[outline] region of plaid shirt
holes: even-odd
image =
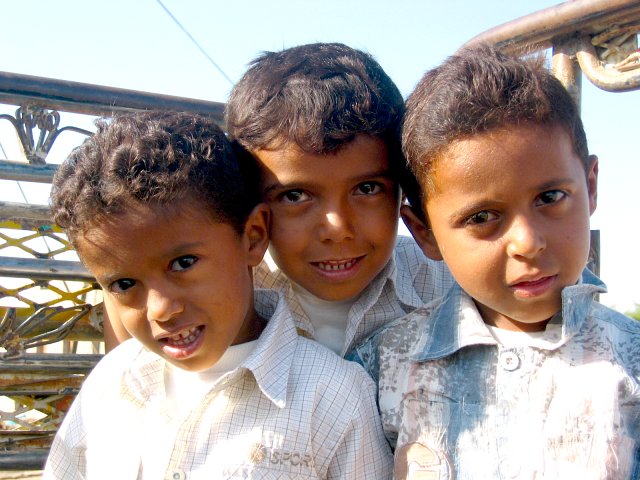
[[[317,343],[298,336],[284,304],[276,292],[256,291],[257,310],[270,320],[249,357],[236,369],[221,378],[198,406],[184,419],[171,418],[164,386],[165,360],[145,349],[134,339],[129,340],[104,357],[87,379],[55,438],[45,469],[44,479],[123,479],[146,478],[142,452],[148,435],[166,435],[166,449],[152,456],[155,471],[164,471],[167,479],[241,478],[262,479],[390,479],[392,459],[380,425],[375,402],[375,385],[360,366],[343,360]]]
[[[384,429],[392,443],[396,443],[396,478],[428,478],[444,480],[493,479],[640,479],[640,323],[605,307],[593,300],[594,293],[604,290],[604,285],[586,270],[582,282],[564,289],[562,313],[551,320],[558,328],[551,328],[522,346],[503,346],[498,344],[482,320],[472,299],[456,285],[445,298],[420,309],[378,333],[357,350],[360,359],[375,378],[379,376],[379,399]]]
[[[366,289],[361,294],[349,312],[345,343],[342,353],[343,357],[373,332],[390,322],[404,316],[422,305],[442,296],[448,291],[453,282],[452,278],[444,262],[431,260],[426,257],[411,237],[398,236],[392,258]],[[284,295],[290,309],[293,313],[296,326],[300,334],[314,339],[314,327],[299,303],[288,278],[274,264],[263,261],[255,271],[254,282],[257,287],[278,290]]]

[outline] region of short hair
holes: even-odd
[[[424,75],[407,101],[407,109],[402,129],[402,147],[410,168],[422,187],[419,191],[406,191],[409,201],[418,214],[422,214],[422,207],[431,186],[429,175],[434,163],[452,142],[493,129],[528,122],[540,124],[559,125],[569,133],[575,151],[582,161],[586,172],[589,157],[586,137],[578,109],[570,95],[558,79],[553,76],[545,66],[543,56],[520,58],[502,53],[494,47],[481,45],[463,48]]]
[[[250,212],[259,201],[258,175],[252,159],[231,143],[212,119],[192,114],[164,111],[154,111],[118,115],[111,119],[101,119],[96,122],[97,132],[75,149],[56,172],[52,183],[51,212],[56,223],[66,230],[72,242],[78,235],[96,226],[106,217],[124,213],[133,204],[172,206],[183,200],[191,199],[202,203],[214,221],[230,224],[241,234]]]
[[[351,142],[357,135],[364,134],[381,138],[387,145],[391,156],[401,158],[399,130],[404,108],[404,100],[397,87],[371,55],[339,43],[315,43],[290,48],[279,52],[265,52],[255,59],[232,91],[226,107],[226,122],[228,134],[250,150],[280,148],[291,142],[307,153],[328,154]]]

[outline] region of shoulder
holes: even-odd
[[[594,301],[588,319],[584,324],[581,332],[590,349],[595,352],[602,351],[611,351],[615,356],[615,360],[625,368],[633,372],[633,376],[640,377],[640,322],[599,303]]]
[[[270,256],[268,250],[259,265],[254,268],[254,284],[256,288],[269,289],[280,291],[287,289],[289,285],[289,281],[287,277],[278,267]]]
[[[380,347],[399,349],[403,351],[412,350],[417,342],[421,334],[424,330],[434,309],[440,303],[440,299],[425,305],[387,324],[372,334],[363,344],[370,343]]]
[[[415,350],[424,332],[432,310],[431,304],[419,308],[408,314],[387,324],[373,333],[360,345],[356,347],[350,358],[362,365],[372,378],[377,381],[380,373],[380,365],[385,364],[385,369],[394,368],[399,364],[407,361]]]
[[[352,394],[357,396],[362,387],[368,387],[371,381],[359,364],[344,359],[327,348],[315,341],[303,337],[299,337],[294,359],[293,374],[297,377],[297,382],[311,382],[314,388],[319,388],[323,391],[335,392],[353,391]]]
[[[314,341],[299,336],[295,359],[290,372],[287,402],[289,407],[303,413],[303,424],[296,428],[303,431],[307,424],[310,429],[316,467],[323,478],[390,478],[392,458],[381,425],[376,402],[376,386],[360,365],[343,359],[332,351]]]
[[[610,325],[614,329],[618,331],[623,335],[635,335],[640,334],[640,321],[631,318],[611,308],[594,301],[592,311],[592,316],[602,323]]]
[[[289,388],[293,393],[292,399],[305,402],[312,401],[312,413],[319,419],[332,417],[336,430],[344,430],[356,419],[372,416],[371,421],[377,421],[377,413],[371,408],[375,403],[376,386],[361,365],[344,359],[325,347],[312,340],[300,337],[289,379]]]
[[[119,395],[122,380],[129,371],[143,359],[147,362],[151,359],[157,359],[158,357],[145,349],[144,347],[138,340],[131,338],[119,345],[103,357],[94,368],[83,383],[82,390],[85,401],[89,398],[100,398],[106,395]]]
[[[397,237],[394,253],[394,258],[397,270],[398,279],[408,279],[416,290],[424,302],[427,303],[445,294],[453,283],[453,278],[449,270],[444,261],[437,261],[426,257],[413,238],[401,235]]]
[[[89,377],[97,377],[105,375],[113,376],[123,373],[145,349],[138,340],[132,338],[125,341],[108,353],[100,360],[92,371]]]
[[[599,331],[617,341],[623,342],[636,352],[640,351],[640,322],[595,301],[594,300],[589,316],[598,327]]]
[[[395,243],[394,252],[396,262],[400,264],[408,266],[431,262],[431,260],[426,257],[413,238],[405,235],[398,235]]]

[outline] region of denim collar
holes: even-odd
[[[496,341],[483,321],[472,298],[456,283],[443,298],[440,304],[433,310],[413,353],[412,358],[416,361],[424,361],[438,359],[452,354],[462,348],[473,345],[497,345]],[[553,350],[563,345],[579,331],[589,312],[595,294],[607,291],[603,282],[586,268],[577,284],[563,289],[562,294],[562,309],[551,322],[562,322],[562,332],[560,339],[550,335],[541,348]]]

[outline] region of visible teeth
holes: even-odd
[[[183,331],[175,335],[168,337],[167,340],[172,344],[178,346],[182,346],[190,343],[194,341],[197,337],[198,327],[194,327]]]
[[[347,269],[353,266],[355,262],[354,260],[350,260],[343,263],[329,263],[319,262],[318,267],[323,270],[330,271],[335,271]]]

